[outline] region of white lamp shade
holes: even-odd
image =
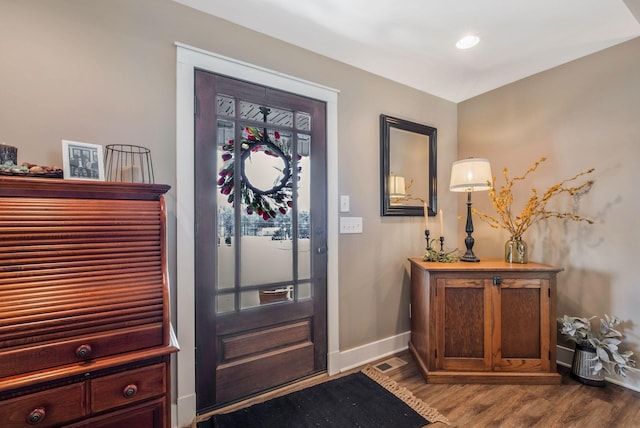
[[[477,158],[470,158],[468,159],[460,160],[453,163],[451,172],[450,191],[457,192],[468,192],[490,190],[493,177],[491,171],[490,163],[487,159]]]
[[[405,180],[403,176],[390,175],[389,180],[389,196],[397,198],[404,197],[406,193],[405,190]]]

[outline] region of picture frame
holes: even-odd
[[[103,150],[101,145],[66,140],[62,140],[63,163],[64,179],[105,181],[105,176]]]

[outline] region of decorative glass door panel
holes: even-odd
[[[311,297],[310,270],[310,236],[309,232],[310,164],[307,160],[310,152],[311,135],[294,132],[294,122],[300,128],[311,131],[310,115],[303,112],[293,112],[239,100],[230,96],[218,94],[217,184],[218,188],[218,257],[217,312],[222,313],[240,310],[266,304],[291,301]],[[231,113],[240,111],[240,118],[232,122]]]

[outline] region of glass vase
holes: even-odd
[[[510,263],[514,263],[525,264],[528,262],[527,245],[521,236],[513,236],[505,243],[505,262]]]

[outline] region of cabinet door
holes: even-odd
[[[436,369],[443,370],[486,371],[491,370],[491,327],[492,323],[491,304],[491,286],[489,281],[483,279],[463,278],[441,278],[436,278],[435,313],[436,345],[435,353]]]
[[[494,298],[493,305],[495,313],[495,327],[492,340],[494,352],[493,359],[495,371],[546,372],[550,370],[550,290],[549,280],[538,278],[501,278],[501,284],[494,287]]]

